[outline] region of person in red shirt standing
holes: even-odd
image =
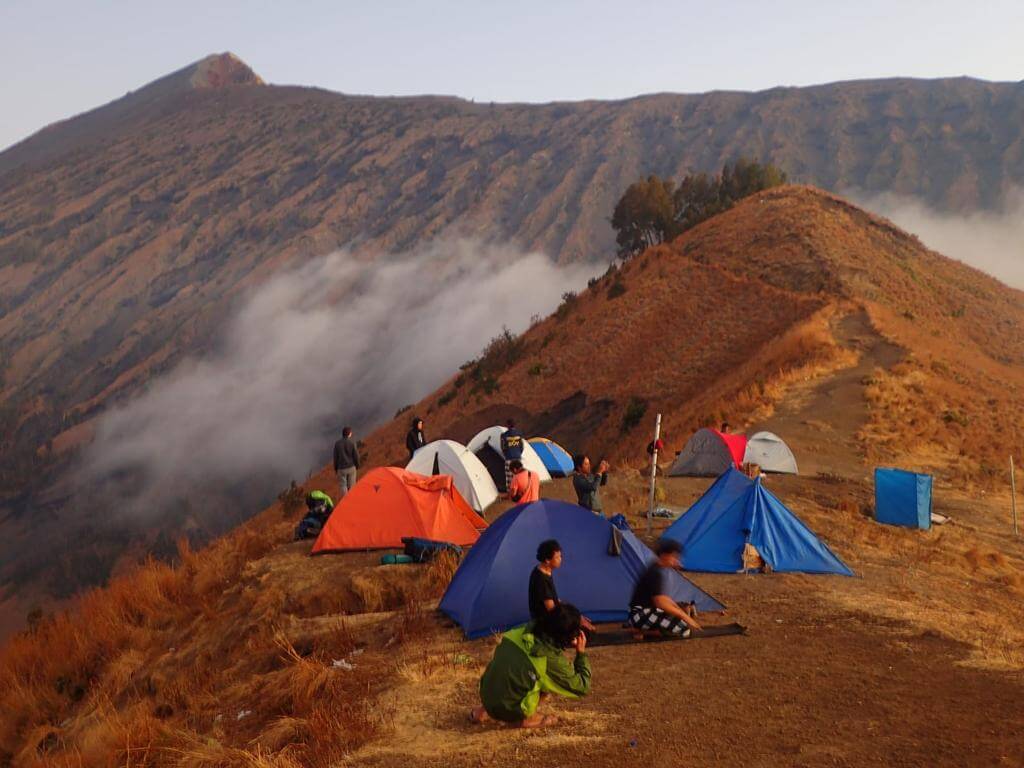
[[[540,481],[538,474],[524,468],[521,461],[516,460],[509,463],[511,477],[508,490],[508,499],[517,504],[522,504],[534,502],[540,499],[539,489]]]

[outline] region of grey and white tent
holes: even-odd
[[[703,428],[695,432],[678,455],[669,471],[669,476],[717,476],[737,465],[735,460],[739,457],[733,455],[728,441],[736,442],[746,439],[739,435],[726,435],[709,428]],[[736,453],[741,453],[743,449],[741,443]]]
[[[451,475],[456,489],[475,511],[482,512],[498,498],[498,491],[486,468],[475,455],[460,443],[449,440],[436,440],[418,449],[406,466],[406,470],[423,475]]]
[[[748,440],[744,456],[744,463],[751,463],[759,465],[764,472],[798,474],[797,464],[794,455],[786,443],[774,433],[763,431],[755,434]]]

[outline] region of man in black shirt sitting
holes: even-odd
[[[673,634],[688,638],[693,630],[702,628],[695,618],[696,612],[692,604],[681,606],[668,595],[668,571],[680,568],[682,547],[677,541],[663,538],[658,544],[656,551],[657,558],[637,582],[630,604],[629,623],[636,631],[639,639],[645,631],[658,631],[663,634]]]
[[[536,555],[539,564],[533,570],[530,577],[528,599],[531,618],[535,620],[554,609],[560,602],[553,578],[553,571],[562,565],[562,550],[557,540],[552,539],[543,541],[538,547]],[[588,632],[596,630],[594,625],[584,616],[582,620],[582,627]]]
[[[536,620],[548,612],[553,610],[559,601],[552,574],[562,564],[562,552],[559,544],[555,539],[543,541],[539,546],[536,555],[539,564],[531,572],[529,583],[529,607],[531,618]]]

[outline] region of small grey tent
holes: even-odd
[[[775,473],[798,474],[797,464],[794,455],[786,443],[776,435],[770,432],[764,431],[755,434],[748,440],[744,456],[744,463],[758,464],[763,471]]]
[[[741,466],[746,444],[746,437],[738,434],[725,434],[709,428],[701,428],[691,437],[676,459],[669,471],[669,476],[717,476],[731,468],[737,468]]]

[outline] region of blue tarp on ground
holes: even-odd
[[[541,460],[552,477],[565,477],[572,474],[574,467],[572,457],[558,444],[546,438],[530,438],[529,442]]]
[[[531,572],[536,565],[536,549],[546,539],[557,539],[563,548],[563,563],[553,576],[560,600],[573,604],[594,622],[625,621],[635,582],[654,558],[653,553],[628,530],[618,531],[608,520],[576,505],[544,498],[537,502],[513,507],[492,523],[466,555],[440,603],[440,609],[460,625],[469,638],[481,637],[519,625],[529,620],[528,585]],[[678,573],[671,572],[671,596],[680,603],[693,601],[699,611],[722,611],[723,606]],[[616,532],[621,537],[618,555],[609,555],[609,546]]]
[[[665,531],[664,536],[680,542],[683,547],[683,567],[688,570],[716,572],[736,572],[742,569],[744,544],[749,543],[755,547],[762,558],[775,571],[793,571],[809,573],[832,573],[851,576],[852,572],[825,544],[776,497],[763,487],[760,479],[752,481],[736,469],[730,469],[721,475],[695,504]]]
[[[879,523],[924,529],[931,529],[932,492],[932,479],[930,475],[920,474],[892,468],[875,468],[875,518]]]

